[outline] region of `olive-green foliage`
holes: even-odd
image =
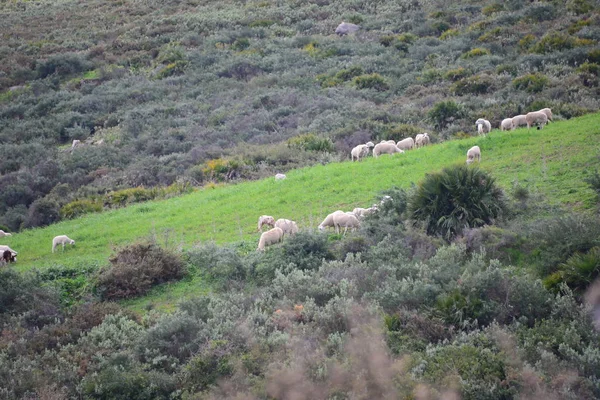
[[[382,76],[376,73],[372,74],[362,75],[354,77],[352,81],[357,89],[374,89],[378,91],[387,91],[390,87],[389,85]]]
[[[491,4],[486,6],[482,8],[481,13],[487,16],[488,16],[493,14],[497,12],[503,11],[505,8],[504,4],[500,3],[493,3]]]
[[[584,180],[589,186],[592,189],[598,194],[600,200],[600,174],[597,169],[595,171],[585,178],[584,179]]]
[[[362,75],[365,71],[359,66],[353,66],[347,69],[343,69],[339,71],[333,75],[329,75],[325,74],[319,75],[316,78],[323,88],[336,86],[341,85],[346,82],[352,80],[352,78]]]
[[[557,32],[551,32],[542,37],[536,44],[531,47],[531,52],[542,54],[570,49],[576,47],[589,45],[593,44],[593,41],[577,38]]]
[[[545,86],[549,83],[549,79],[544,75],[540,73],[530,74],[524,75],[513,80],[513,87],[519,90],[524,90],[531,93],[537,93],[543,90]]]
[[[288,147],[293,148],[299,149],[307,151],[322,152],[329,152],[333,151],[333,143],[329,138],[325,138],[319,137],[313,133],[309,133],[301,135],[288,139],[287,143]]]
[[[138,243],[123,248],[115,255],[110,258],[110,267],[101,270],[98,278],[97,289],[103,299],[117,299],[133,297],[145,293],[154,285],[172,280],[180,279],[185,273],[185,269],[178,255],[171,251],[164,250],[155,244]]]
[[[474,95],[482,94],[486,93],[491,90],[493,85],[492,80],[488,76],[482,75],[477,75],[475,76],[468,77],[459,80],[452,85],[451,90],[457,95],[462,96],[470,94],[476,94]]]
[[[455,69],[449,70],[444,74],[444,78],[449,80],[454,81],[468,77],[471,73],[469,70],[463,67],[460,67]]]
[[[101,212],[102,210],[102,204],[97,201],[85,199],[80,200],[76,200],[65,205],[61,208],[60,212],[63,219],[70,219],[75,218],[88,213]]]
[[[462,54],[461,58],[466,59],[477,57],[481,57],[482,56],[491,54],[490,50],[483,48],[474,48]]]
[[[503,191],[497,186],[493,177],[479,168],[461,165],[446,168],[441,171],[427,175],[424,180],[419,183],[409,202],[409,211],[411,218],[425,223],[429,234],[439,234],[449,239],[460,233],[466,228],[477,227],[486,224],[490,224],[504,212],[506,208]]]

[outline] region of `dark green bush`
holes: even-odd
[[[216,383],[218,379],[228,376],[233,373],[233,367],[230,363],[230,356],[227,343],[224,341],[213,341],[208,348],[203,351],[190,360],[184,368],[183,381],[183,386],[186,391],[190,393],[194,393],[205,390]]]
[[[101,271],[98,277],[97,288],[103,299],[119,299],[132,297],[144,294],[154,285],[173,280],[180,279],[186,273],[182,262],[177,254],[163,249],[154,244],[138,243],[125,247],[109,259],[111,266]]]
[[[486,55],[490,55],[491,53],[488,49],[482,48],[475,48],[465,52],[462,56],[461,54],[461,58],[466,59],[483,56]]]
[[[589,176],[584,178],[584,182],[586,182],[590,188],[596,192],[600,200],[600,174],[597,169],[593,172]]]
[[[287,140],[288,147],[293,148],[299,149],[307,151],[324,152],[332,152],[334,148],[333,147],[333,142],[328,138],[319,137],[313,133],[309,133],[293,137]]]
[[[489,77],[480,75],[470,77],[461,79],[453,84],[450,89],[457,95],[462,96],[470,94],[478,95],[480,94],[484,94],[492,90],[493,82]]]
[[[452,81],[456,81],[467,77],[472,74],[471,73],[468,69],[461,67],[455,69],[449,70],[444,74],[444,78]]]
[[[570,49],[575,47],[593,44],[591,41],[574,37],[557,32],[551,32],[542,37],[530,50],[535,53],[543,54]]]
[[[432,109],[428,113],[428,117],[433,123],[437,129],[442,129],[452,122],[465,116],[465,112],[463,107],[452,100],[444,101],[435,104]]]
[[[213,243],[207,243],[205,244],[196,246],[187,252],[187,257],[189,266],[203,273],[206,273],[209,277],[222,284],[226,284],[228,280],[235,280],[240,281],[245,279],[246,275],[246,271],[241,257],[234,249],[226,247],[218,246]]]
[[[414,194],[409,199],[409,211],[411,218],[425,223],[428,234],[439,234],[449,239],[460,233],[466,228],[471,228],[493,223],[506,209],[504,195],[501,189],[496,186],[495,179],[479,168],[473,168],[463,165],[444,168],[441,172],[426,175],[425,179],[419,183]]]
[[[558,266],[558,270],[544,280],[544,284],[550,289],[558,290],[561,283],[565,283],[578,294],[582,294],[587,288],[600,274],[600,247],[594,247],[584,254],[580,253],[574,254],[563,263]]]
[[[519,90],[524,90],[531,93],[537,93],[543,90],[545,86],[549,83],[549,79],[544,75],[540,73],[536,73],[532,74],[528,74],[514,79],[512,83],[513,83],[513,87]]]
[[[23,227],[28,228],[46,226],[56,222],[60,220],[60,205],[56,200],[46,197],[34,201],[30,207],[27,218],[23,223]]]
[[[78,54],[70,53],[65,53],[52,56],[43,62],[39,62],[36,66],[38,77],[42,79],[54,74],[64,77],[82,72],[92,68],[92,64],[90,63]]]

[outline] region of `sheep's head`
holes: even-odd
[[[372,144],[374,143],[370,141],[365,144],[365,145],[370,148],[372,148],[376,145]]]
[[[70,240],[69,242],[72,246],[73,244],[74,246],[75,242],[74,240]]]

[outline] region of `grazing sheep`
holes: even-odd
[[[7,232],[5,232],[2,230],[0,230],[0,237],[11,236],[12,236],[12,234]]]
[[[326,228],[331,227],[335,227],[333,220],[333,216],[337,214],[345,214],[344,212],[340,210],[336,210],[336,211],[328,215],[327,216],[318,227],[319,231],[323,232]]]
[[[63,252],[65,248],[65,244],[69,244],[74,245],[75,241],[69,238],[65,235],[61,235],[55,237],[52,242],[52,253],[54,253],[57,246],[57,245],[62,244]]]
[[[355,24],[343,22],[342,20],[342,23],[338,25],[338,26],[335,31],[337,35],[341,36],[358,31],[360,28],[360,26]]]
[[[17,260],[16,255],[10,250],[5,250],[2,252],[2,256],[0,259],[0,265],[4,265],[12,262],[16,262]]]
[[[354,147],[351,152],[351,158],[353,162],[355,159],[360,162],[360,159],[365,157],[368,155],[370,147],[366,144],[361,144]]]
[[[395,143],[391,144],[393,143],[380,143],[376,145],[375,146],[373,150],[373,154],[376,159],[379,155],[384,154],[404,153],[404,151],[398,148]]]
[[[542,129],[547,122],[548,122],[548,118],[546,114],[544,112],[538,111],[534,111],[536,112],[530,112],[526,114],[526,118],[528,129],[534,124],[538,124],[538,129]]]
[[[550,108],[545,108],[538,111],[545,113],[548,119],[548,121],[552,121],[553,116]]]
[[[513,128],[513,119],[511,118],[507,118],[501,121],[500,127],[502,131],[508,130],[512,130]]]
[[[275,180],[281,180],[286,179],[286,175],[284,174],[279,173],[275,175]]]
[[[278,219],[275,223],[275,227],[279,228],[282,230],[285,235],[292,235],[297,234],[299,230],[297,225],[294,221],[287,219]]]
[[[257,251],[265,251],[265,246],[269,246],[282,241],[283,236],[284,234],[282,229],[276,227],[272,229],[262,233],[259,242],[258,246]]]
[[[518,115],[512,118],[512,128],[513,130],[523,125],[527,125],[526,115]]]
[[[479,134],[484,134],[484,135],[490,132],[491,130],[491,123],[487,120],[481,118],[476,121],[476,123],[477,129]]]
[[[362,208],[358,207],[353,209],[352,214],[356,216],[359,220],[372,213],[377,210],[376,209],[376,208],[371,207],[369,208]]]
[[[354,214],[350,213],[341,213],[337,214],[334,214],[332,218],[336,232],[339,233],[340,228],[344,228],[344,236],[348,228],[352,230],[357,229],[360,225],[358,218]]]
[[[396,145],[396,142],[393,140],[383,140],[379,143],[387,143]]]
[[[479,146],[474,146],[468,150],[467,155],[467,159],[465,163],[470,164],[474,161],[475,157],[479,163],[480,162],[481,156],[481,152]]]
[[[72,145],[72,149],[74,149],[76,147],[81,145],[81,141],[79,140],[73,140]]]
[[[18,253],[9,247],[10,246],[4,245],[0,245],[0,252],[3,252],[7,250],[11,252],[12,254],[16,256]]]
[[[417,134],[416,138],[415,139],[415,147],[418,148],[425,146],[429,144],[430,144],[430,138],[427,132],[422,134]]]
[[[407,138],[397,142],[397,147],[404,151],[413,149],[415,145],[415,142],[413,138],[412,137],[408,137],[410,138]]]
[[[265,215],[261,215],[258,220],[258,227],[257,231],[261,231],[263,226],[266,225],[271,227],[271,228],[275,227],[275,221],[273,217],[271,216]]]

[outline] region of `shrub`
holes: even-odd
[[[456,81],[460,79],[466,78],[467,76],[471,75],[471,72],[467,69],[462,67],[458,67],[460,68],[450,70],[448,71],[443,75],[445,79],[451,80],[452,81]]]
[[[189,265],[203,273],[205,273],[211,278],[222,283],[226,283],[228,279],[238,280],[242,280],[246,277],[246,272],[244,268],[243,261],[236,251],[230,248],[217,246],[213,243],[208,243],[203,245],[198,245],[193,248],[187,253]]]
[[[589,12],[594,9],[594,5],[588,0],[570,0],[566,2],[566,6],[568,10],[576,14],[584,14]]]
[[[492,81],[489,77],[480,75],[474,76],[462,79],[456,82],[451,86],[451,90],[457,95],[462,96],[469,94],[484,94],[491,90],[492,86]]]
[[[552,4],[538,3],[529,7],[525,10],[524,15],[525,20],[532,22],[539,22],[551,20],[555,18],[557,11],[555,7]]]
[[[23,223],[23,227],[27,228],[45,226],[49,225],[60,220],[60,205],[53,199],[45,197],[37,200],[30,206],[27,218]]]
[[[465,113],[463,107],[452,100],[444,101],[435,104],[433,108],[428,112],[428,117],[433,123],[437,129],[442,129],[455,120],[464,117]]]
[[[378,91],[387,91],[390,87],[383,77],[376,73],[367,75],[362,75],[358,76],[353,79],[353,83],[357,89],[374,89]]]
[[[491,53],[488,49],[482,48],[475,48],[465,52],[462,56],[461,54],[461,58],[466,59],[483,56],[486,55],[490,55]]]
[[[582,294],[587,288],[600,274],[600,247],[594,247],[584,254],[580,253],[574,254],[563,263],[558,266],[558,270],[544,280],[544,284],[550,289],[559,290],[561,282],[565,283],[578,294]]]
[[[514,79],[512,83],[513,83],[513,87],[519,90],[524,90],[531,93],[537,93],[543,90],[544,87],[549,83],[549,79],[544,75],[540,73],[536,73],[532,74],[528,74]]]
[[[500,3],[494,3],[489,5],[482,8],[482,14],[488,16],[493,14],[504,10],[504,4]]]
[[[46,60],[37,64],[36,69],[38,77],[42,79],[54,74],[64,77],[82,72],[93,68],[92,64],[84,59],[82,56],[72,53],[65,53],[52,56]]]
[[[138,243],[125,247],[109,259],[111,265],[99,273],[97,287],[103,299],[119,299],[132,297],[146,293],[154,285],[176,279],[180,279],[185,273],[183,265],[177,254],[163,249],[154,244]]]
[[[60,213],[63,219],[72,219],[88,213],[101,212],[102,210],[102,205],[100,202],[93,200],[83,199],[81,200],[76,200],[65,205],[61,208]]]
[[[218,379],[231,375],[233,371],[233,367],[229,362],[230,355],[225,341],[213,341],[207,349],[190,360],[184,368],[183,375],[183,386],[186,391],[193,393],[205,390],[216,383]]]
[[[592,190],[594,190],[600,198],[600,173],[596,169],[591,175],[585,178],[584,177],[584,182],[586,182]]]
[[[593,43],[588,40],[576,38],[557,32],[551,32],[542,37],[531,49],[530,51],[534,53],[543,54],[555,52],[570,49],[579,46],[589,45]]]
[[[459,35],[459,33],[460,33],[458,29],[447,29],[447,30],[443,32],[440,36],[440,40],[445,40]]]
[[[518,44],[521,50],[524,51],[529,50],[533,45],[536,39],[534,35],[530,34],[528,34],[519,40]]]
[[[461,165],[445,168],[440,172],[427,175],[424,180],[419,183],[409,202],[409,213],[413,219],[425,222],[428,234],[439,234],[449,239],[462,232],[463,229],[490,224],[506,210],[503,191],[495,185],[495,179],[480,169]]]
[[[305,134],[293,137],[287,140],[288,147],[293,148],[300,149],[306,151],[333,152],[334,148],[333,142],[328,138],[321,138],[312,133],[307,133],[309,134]]]

